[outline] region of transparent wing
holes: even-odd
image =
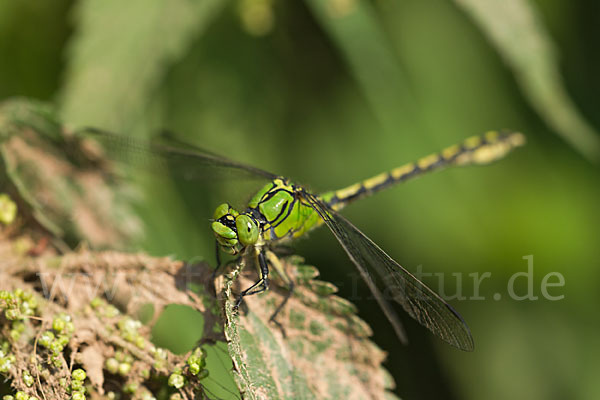
[[[356,266],[398,334],[401,339],[405,337],[399,321],[387,299],[391,299],[398,303],[413,318],[443,340],[461,350],[470,351],[474,350],[474,343],[469,329],[462,317],[445,301],[390,257],[380,248],[345,218],[326,205],[312,194],[305,193],[304,197],[315,209],[338,240],[352,261]]]
[[[273,180],[276,175],[255,167],[241,163],[203,149],[164,135],[149,141],[112,133],[94,128],[85,128],[72,133],[72,141],[77,142],[75,148],[83,148],[85,156],[111,169],[115,166],[119,176],[125,182],[132,184],[144,198],[143,203],[154,202],[157,206],[166,198],[161,209],[166,210],[172,205],[169,196],[156,196],[155,191],[162,193],[161,186],[167,192],[176,190],[178,199],[182,200],[190,213],[200,223],[206,224],[205,218],[213,213],[216,205],[226,201],[234,207],[240,209],[245,207],[250,196],[266,183]]]
[[[74,133],[75,138],[90,138],[99,142],[114,156],[121,161],[139,165],[149,169],[162,168],[168,165],[169,169],[175,169],[185,178],[191,180],[213,180],[221,178],[239,178],[243,179],[254,178],[272,180],[276,175],[255,167],[234,161],[196,146],[181,142],[167,135],[163,135],[158,140],[148,141],[139,140],[94,128],[84,128]]]

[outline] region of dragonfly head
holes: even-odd
[[[258,241],[259,235],[259,228],[258,223],[252,215],[245,213],[240,213],[228,204],[225,203],[218,206],[214,214],[211,226],[217,241],[223,250],[231,254],[236,254],[243,248],[250,245],[254,245]]]

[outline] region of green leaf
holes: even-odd
[[[277,317],[278,325],[269,321],[272,314],[283,299],[287,291],[276,276],[270,281],[281,286],[272,285],[266,293],[245,297],[244,304],[236,314],[233,309],[235,294],[250,286],[257,276],[254,271],[241,271],[237,268],[217,283],[225,297],[226,334],[239,388],[246,398],[252,399],[267,398],[289,399],[334,398],[354,399],[375,398],[396,398],[388,389],[394,388],[394,382],[381,366],[386,354],[366,338],[371,334],[369,327],[354,314],[354,309],[329,291],[313,290],[333,286],[318,281],[298,279],[307,269],[298,256],[283,261],[283,266],[291,277],[296,279],[297,284],[293,295]]]
[[[455,0],[475,21],[497,49],[513,72],[526,97],[542,118],[550,126],[567,142],[590,160],[600,161],[600,136],[579,112],[567,92],[560,73],[556,52],[551,38],[544,26],[533,3],[526,0],[509,0],[503,1],[481,0]]]
[[[184,55],[191,43],[206,27],[225,1],[221,0],[134,0],[125,2],[113,0],[99,1],[81,1],[73,19],[77,21],[76,32],[69,48],[69,63],[65,77],[66,84],[60,97],[64,119],[77,124],[103,127],[119,131],[127,131],[136,122],[141,119],[169,67]]]
[[[412,117],[416,112],[414,105],[414,100],[405,75],[386,34],[377,18],[373,5],[365,1],[340,1],[307,0],[308,4],[316,18],[328,33],[347,62],[350,70],[375,114],[385,130],[389,133],[397,134],[399,126],[404,126],[408,123],[417,123]]]

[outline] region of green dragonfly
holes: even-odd
[[[268,181],[251,199],[244,210],[237,210],[227,202],[216,208],[210,225],[216,238],[217,256],[217,268],[220,264],[219,251],[249,259],[258,269],[259,280],[239,294],[234,307],[238,308],[244,297],[266,291],[269,287],[269,270],[273,267],[288,286],[288,294],[271,317],[273,321],[293,292],[293,280],[288,277],[273,250],[277,245],[284,244],[323,224],[329,228],[356,267],[400,339],[406,341],[405,333],[390,300],[399,304],[406,313],[441,339],[462,350],[470,351],[474,350],[474,342],[468,326],[458,312],[439,296],[389,256],[369,238],[338,212],[351,202],[366,197],[397,184],[446,167],[489,163],[503,157],[511,150],[524,144],[524,136],[517,132],[501,132],[491,131],[481,136],[472,137],[459,144],[342,189],[317,195],[287,178],[223,157],[200,148],[178,143],[167,145],[142,144],[91,128],[83,130],[105,142],[116,141],[129,147],[141,150],[145,147],[169,160],[182,160],[201,169],[207,167],[240,172],[249,177],[264,179]]]

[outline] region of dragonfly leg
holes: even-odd
[[[219,243],[216,239],[215,242],[215,253],[216,265],[216,269],[217,269],[221,266],[220,247]]]
[[[215,251],[216,265],[215,269],[214,269],[211,277],[211,281],[214,281],[219,270],[221,266],[220,247],[218,241],[215,241]]]
[[[268,290],[269,286],[269,281],[268,274],[269,272],[268,265],[265,258],[264,250],[260,250],[257,256],[260,269],[260,279],[247,289],[242,292],[239,296],[234,306],[234,310],[238,309],[245,296],[257,294]]]
[[[285,296],[283,300],[271,316],[269,320],[281,327],[280,323],[275,319],[279,313],[285,306],[288,301],[292,295],[295,287],[294,282],[289,276],[286,272],[284,268],[276,254],[270,251],[266,254],[269,260],[269,264],[275,269],[284,282],[288,287],[288,291]]]

